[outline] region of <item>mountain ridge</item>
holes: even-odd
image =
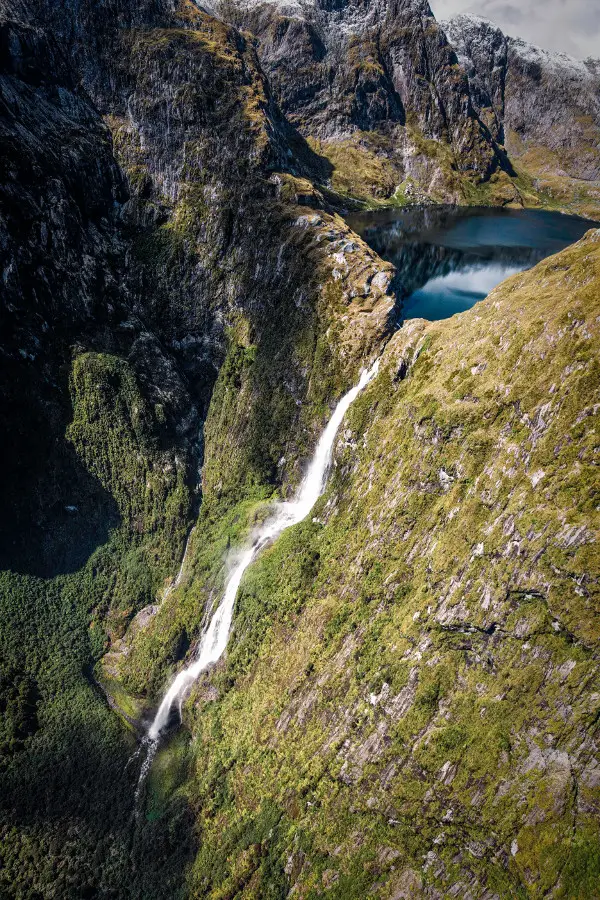
[[[564,53],[546,51],[518,38],[507,37],[495,26],[484,19],[462,15],[443,24],[456,48],[462,63],[469,72],[471,81],[483,88],[479,106],[490,110],[503,125],[508,153],[516,159],[526,153],[529,145],[559,154],[554,163],[557,170],[573,178],[597,182],[600,171],[600,157],[597,150],[597,131],[600,126],[600,82],[592,60],[588,62],[576,60]],[[490,76],[499,79],[497,87],[485,83]]]
[[[598,168],[596,144],[600,127],[597,73],[591,60],[587,66],[563,54],[553,54],[504,35],[500,29],[480,17],[458,16],[446,23],[437,23],[426,0],[364,4],[351,0],[333,6],[320,2],[286,4],[271,0],[230,0],[208,6],[214,14],[250,31],[258,41],[258,53],[281,107],[299,129],[335,165],[331,185],[352,198],[399,203],[421,199],[525,205],[553,205],[591,215],[598,209]],[[465,42],[479,42],[480,50],[476,65],[465,50]],[[499,79],[498,86],[481,89],[487,79]],[[553,176],[567,177],[561,186]]]
[[[468,897],[592,897],[598,875],[596,731],[597,587],[593,461],[597,342],[598,233],[504,285],[470,313],[445,323],[409,322],[396,334],[395,272],[342,220],[340,208],[391,202],[540,203],[533,178],[516,175],[451,46],[424,0],[317,3],[327,25],[229,1],[211,15],[189,0],[67,0],[0,0],[0,260],[3,271],[0,415],[3,432],[0,627],[0,893],[8,897],[65,898],[330,898]],[[357,402],[339,433],[330,484],[313,517],[286,532],[251,568],[242,582],[228,654],[198,683],[184,708],[184,725],[164,742],[138,796],[139,734],[174,674],[193,656],[205,619],[223,589],[229,556],[263,522],[273,502],[291,495],[330,412],[364,367],[382,354],[382,373]],[[565,207],[572,183],[560,175]]]

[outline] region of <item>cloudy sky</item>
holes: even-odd
[[[478,0],[428,0],[438,20],[447,18],[459,12],[475,13],[494,21],[509,35],[521,37],[544,48],[562,50],[581,59],[589,56],[600,58],[600,0]]]

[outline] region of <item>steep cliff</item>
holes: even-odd
[[[545,51],[520,39],[505,36],[500,29],[487,20],[474,16],[462,15],[441,24],[468,75],[474,107],[500,143],[504,144],[514,163],[536,178],[538,188],[553,195],[558,203],[576,202],[581,211],[596,212],[600,199],[600,152],[597,145],[600,128],[600,80],[597,64],[590,60],[582,62],[562,53]]]
[[[96,661],[121,638],[139,610],[152,604],[176,569],[198,500],[204,421],[218,374],[236,389],[216,394],[205,476],[214,502],[224,510],[245,495],[255,500],[298,480],[298,466],[336,398],[388,334],[390,269],[324,205],[306,175],[323,165],[279,112],[248,39],[188,4],[82,4],[3,4],[1,81],[3,322],[2,349],[3,500],[0,641],[2,891],[50,896],[103,896],[122,889],[132,896],[175,896],[192,839],[184,807],[171,810],[170,826],[152,821],[130,829],[136,766],[126,766],[133,738],[109,710],[92,674]],[[162,648],[161,661],[173,666],[199,628],[198,620]],[[106,677],[103,686],[131,719],[139,706]]]
[[[505,35],[495,25],[473,15],[438,24],[426,0],[346,0],[333,4],[320,0],[304,2],[273,0],[215,0],[204,6],[219,17],[249,30],[257,38],[259,56],[282,109],[316,149],[330,160],[333,169],[325,183],[347,203],[354,200],[403,204],[415,199],[453,202],[559,206],[589,215],[598,214],[597,144],[599,131],[597,74],[593,61],[580,62],[562,54],[552,54]]]
[[[287,3],[276,0],[254,0],[250,3],[233,1],[211,4],[216,13],[249,29],[258,39],[258,53],[282,109],[308,140],[334,163],[331,186],[344,195],[363,198],[388,199],[394,195],[397,203],[418,195],[450,200],[463,198],[470,185],[484,183],[510,169],[507,159],[472,106],[467,78],[426,0],[378,0],[372,3],[349,0],[334,4],[322,2]]]
[[[54,35],[6,20],[2,35],[6,61],[4,91],[5,236],[3,242],[5,280],[3,396],[6,433],[3,492],[15,516],[7,522],[2,558],[43,573],[73,569],[120,518],[108,494],[116,472],[89,471],[64,437],[69,415],[69,368],[85,350],[121,359],[148,405],[148,415],[138,427],[149,429],[158,467],[195,489],[201,449],[198,436],[218,370],[228,351],[246,354],[253,394],[244,427],[253,430],[260,472],[242,462],[229,476],[276,485],[281,479],[274,466],[299,426],[308,443],[326,408],[385,334],[392,298],[385,293],[392,273],[338,218],[324,211],[321,197],[305,176],[322,164],[277,110],[251,45],[237,32],[186,4],[175,14],[163,9],[162,27],[117,28],[110,10],[103,9],[105,30],[120,47],[107,62],[108,43],[97,48],[88,33],[100,26],[102,6],[83,4],[75,21],[88,27],[67,42],[57,22]],[[330,381],[331,396],[313,387],[312,404],[297,405],[307,394],[314,361]],[[104,107],[114,140],[83,89],[87,86]],[[70,395],[89,386],[72,371]],[[335,339],[328,325],[343,306],[347,313],[336,325]],[[72,533],[90,529],[89,542],[73,542]],[[16,415],[28,390],[33,401],[22,416]],[[80,62],[81,42],[88,40],[86,67]],[[273,425],[259,430],[254,415]],[[287,384],[281,387],[280,367],[287,371]],[[39,540],[29,530],[36,521]]]

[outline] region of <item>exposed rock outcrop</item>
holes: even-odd
[[[504,143],[512,159],[523,159],[532,168],[589,182],[600,192],[600,152],[598,145],[600,130],[600,79],[597,61],[579,61],[563,53],[546,51],[517,38],[505,36],[500,29],[487,20],[476,16],[460,15],[442,25],[468,75],[474,106],[500,142]]]
[[[238,22],[258,37],[260,58],[282,108],[303,134],[334,154],[336,144],[362,157],[362,169],[368,168],[368,161],[388,159],[395,172],[396,183],[388,195],[409,178],[425,193],[459,197],[460,177],[483,182],[508,163],[472,105],[467,79],[444,33],[433,16],[427,0],[378,0],[372,3],[349,0],[334,4],[322,2],[287,3],[276,0],[254,0],[250,3],[233,1],[213,4],[216,13]],[[427,141],[437,142],[445,151],[426,145]]]

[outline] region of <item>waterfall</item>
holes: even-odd
[[[349,407],[361,391],[377,373],[379,363],[377,360],[370,370],[364,370],[357,385],[342,397],[335,409],[317,445],[310,465],[293,500],[277,504],[273,514],[255,534],[252,543],[238,558],[227,582],[223,598],[213,615],[202,637],[194,661],[177,675],[164,697],[153,722],[149,729],[147,740],[152,743],[157,742],[162,731],[168,723],[173,707],[177,706],[181,716],[181,706],[192,684],[205,669],[220,658],[227,645],[233,614],[236,596],[244,573],[262,548],[273,540],[286,529],[305,519],[323,492],[336,434]]]

